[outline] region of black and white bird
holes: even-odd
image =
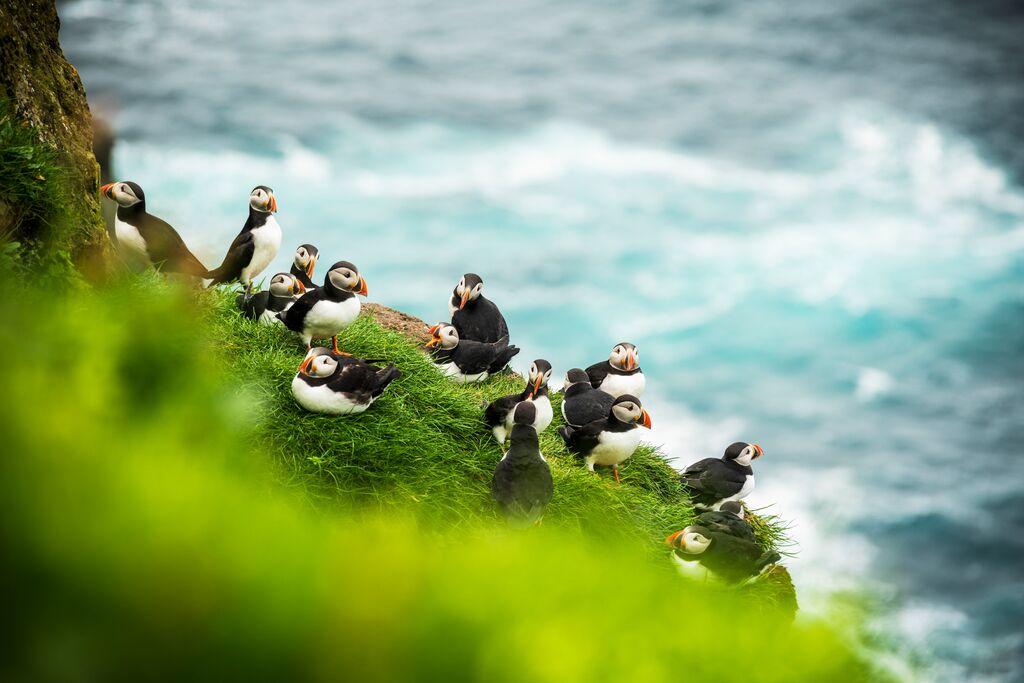
[[[696,509],[717,510],[727,501],[740,501],[746,498],[754,489],[755,482],[751,462],[765,453],[759,445],[742,442],[735,442],[726,449],[722,458],[706,458],[690,465],[680,475],[681,483],[690,489]]]
[[[566,423],[573,427],[581,427],[589,423],[607,416],[615,397],[592,386],[585,370],[574,368],[568,371],[563,389],[563,398],[561,406],[562,415]]]
[[[719,511],[712,510],[704,512],[697,517],[695,524],[704,527],[713,532],[726,534],[754,542],[756,538],[753,528],[745,518],[745,514],[742,504],[736,501],[727,501],[721,505]]]
[[[501,397],[489,403],[484,413],[485,420],[499,444],[503,445],[512,428],[514,411],[517,405],[523,401],[534,401],[536,420],[533,425],[539,434],[549,426],[553,418],[553,412],[549,396],[548,385],[552,370],[550,363],[543,359],[537,359],[532,363],[528,374],[526,386],[522,392]]]
[[[241,231],[232,242],[220,266],[210,271],[207,276],[211,281],[211,285],[236,281],[242,282],[247,296],[251,294],[253,281],[272,261],[277,255],[282,239],[281,229],[273,214],[277,212],[277,203],[272,189],[261,185],[253,189],[249,198],[249,212],[248,217]]]
[[[727,534],[715,532],[701,526],[693,525],[671,535],[665,541],[674,548],[673,558],[681,573],[697,580],[717,579],[726,583],[738,583],[757,576],[781,559],[780,553],[773,551],[763,551],[755,542]]]
[[[511,526],[523,527],[540,522],[546,508],[553,496],[553,482],[550,469],[540,450],[538,433],[533,425],[537,420],[537,404],[530,401],[523,401],[516,406],[512,416],[513,424],[510,434],[510,447],[496,467],[492,481],[492,495]]]
[[[332,266],[325,276],[324,285],[305,293],[289,308],[277,315],[286,327],[299,334],[307,348],[311,346],[312,339],[331,337],[333,353],[342,354],[337,345],[337,335],[355,321],[362,309],[357,295],[366,295],[368,291],[367,284],[354,264],[346,261],[339,261]]]
[[[485,342],[493,342],[510,335],[505,319],[496,305],[482,294],[483,282],[479,275],[467,273],[460,280],[453,291],[448,306],[452,324],[456,329],[462,339]]]
[[[639,397],[645,390],[645,379],[639,364],[639,350],[632,344],[625,341],[616,345],[612,350],[608,360],[600,362],[590,366],[586,370],[592,386],[616,397],[627,394]]]
[[[184,274],[201,278],[206,276],[207,269],[188,248],[176,230],[163,220],[147,212],[144,192],[138,184],[130,181],[109,183],[100,188],[100,193],[118,205],[111,235],[119,251],[130,262],[137,266],[152,267],[163,272]]]
[[[620,482],[618,466],[633,455],[640,441],[638,426],[651,428],[651,417],[643,408],[638,398],[630,395],[623,395],[615,399],[606,417],[589,423],[579,428],[566,426],[558,429],[568,449],[583,460],[589,470],[593,471],[595,465],[612,466],[615,481]]]
[[[289,273],[277,273],[272,278],[267,290],[260,291],[248,297],[240,293],[236,298],[236,304],[246,318],[257,320],[261,323],[267,325],[278,324],[282,321],[276,315],[292,305],[305,290],[304,286],[296,277]]]
[[[293,264],[290,271],[303,285],[308,290],[314,289],[316,286],[312,279],[316,262],[319,255],[318,249],[314,245],[308,244],[302,244],[297,248],[293,258]]]
[[[489,343],[461,339],[455,327],[447,323],[439,323],[429,328],[432,338],[425,346],[431,354],[433,363],[447,376],[459,383],[474,383],[486,380],[494,367],[502,368],[507,365],[512,356],[519,352],[518,348],[509,346],[506,338]]]
[[[292,383],[292,393],[299,405],[312,412],[336,415],[358,414],[366,410],[383,392],[390,383],[402,375],[394,365],[381,368],[355,357],[335,354],[328,348],[318,347],[308,351]]]

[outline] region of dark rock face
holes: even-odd
[[[41,248],[66,250],[86,277],[98,278],[105,272],[109,242],[100,212],[98,196],[98,169],[92,148],[92,121],[83,85],[77,71],[65,58],[58,40],[59,21],[54,0],[0,0],[0,99],[7,102],[17,123],[31,128],[39,142],[54,149],[64,170],[61,180],[67,203],[68,226],[57,235],[19,234],[12,238],[30,244],[45,237],[47,241]],[[33,225],[22,226],[22,233],[33,231]]]

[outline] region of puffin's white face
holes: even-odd
[[[689,554],[701,554],[707,549],[711,542],[711,539],[692,527],[687,527],[682,533],[678,540],[678,548],[683,552]]]
[[[255,210],[267,213],[272,213],[277,211],[277,207],[276,200],[272,192],[262,187],[257,187],[250,193],[250,206]]]
[[[464,275],[460,280],[456,288],[456,294],[460,299],[459,309],[464,307],[468,301],[473,301],[481,297],[483,285],[482,281],[478,281],[474,283],[468,283]]]
[[[750,466],[751,462],[763,454],[763,450],[758,444],[748,444],[741,452],[739,456],[734,461],[744,466]]]
[[[312,358],[307,368],[306,373],[311,376],[321,378],[328,377],[334,373],[338,366],[338,362],[332,357],[328,355],[320,355]]]
[[[430,332],[432,336],[431,340],[427,344],[427,348],[440,348],[446,350],[454,349],[459,343],[459,336],[455,327],[449,324],[444,323],[440,323],[430,328]]]
[[[340,266],[329,271],[328,277],[333,284],[340,289],[351,291],[360,291],[362,279],[354,268],[350,268],[346,266]]]
[[[289,273],[278,273],[273,277],[269,286],[269,292],[275,296],[292,296],[304,290],[304,288],[298,280]]]
[[[613,368],[620,370],[629,371],[639,367],[639,353],[634,345],[627,343],[620,343],[614,347],[609,357],[609,361]]]
[[[617,403],[612,406],[612,414],[620,421],[626,423],[635,422],[639,423],[643,426],[649,428],[651,423],[649,414],[637,403],[629,400]]]
[[[139,203],[141,199],[127,183],[119,182],[105,186],[101,191],[105,190],[105,194],[116,202],[120,207],[129,207]]]

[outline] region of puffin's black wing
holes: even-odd
[[[562,437],[568,450],[580,456],[585,456],[598,445],[600,434],[607,425],[607,419],[602,419],[587,424],[579,428],[565,427],[559,428],[559,433]]]
[[[592,365],[585,370],[590,380],[591,384],[594,388],[598,388],[610,372],[611,367],[610,362],[606,360]]]
[[[258,319],[266,310],[270,302],[270,293],[268,289],[257,293],[247,298],[243,294],[239,294],[236,298],[236,304],[242,312],[244,316],[249,319]]]
[[[521,351],[517,346],[511,345],[498,352],[495,359],[490,365],[488,369],[489,373],[493,374],[501,371],[508,365],[512,358]]]
[[[181,273],[198,277],[206,277],[207,269],[192,253],[176,230],[163,220],[150,214],[144,214],[136,226],[146,245],[146,249],[153,264],[162,271]]]
[[[492,493],[500,508],[511,524],[519,526],[526,526],[534,523],[541,518],[553,495],[554,488],[549,466],[543,459],[531,459],[526,462],[516,462],[511,455],[497,464],[492,482]]]
[[[303,330],[306,316],[316,303],[323,299],[324,293],[322,289],[315,289],[304,294],[290,307],[286,310],[278,314],[278,317],[290,330],[301,333]]]
[[[681,475],[682,483],[699,494],[709,499],[718,500],[734,495],[741,490],[746,480],[746,474],[729,467],[721,459],[707,458],[690,465]]]
[[[707,511],[697,517],[696,524],[704,527],[711,531],[731,535],[752,542],[756,540],[755,534],[751,525],[731,512],[719,511]]]
[[[563,401],[564,415],[568,424],[575,426],[582,426],[590,422],[601,419],[608,415],[615,398],[609,394],[591,387],[584,383],[580,383],[578,390],[571,386],[566,392]]]
[[[470,375],[485,372],[495,360],[499,353],[505,349],[504,344],[494,343],[485,343],[469,340],[459,341],[458,346],[454,349],[451,357],[453,362],[463,374]]]
[[[485,297],[481,296],[468,307],[456,311],[452,316],[452,324],[458,332],[461,339],[485,342],[495,342],[504,337],[508,337],[508,329],[504,318],[495,304]]]
[[[400,377],[402,373],[395,365],[390,365],[385,368],[378,370],[375,376],[375,383],[371,393],[374,398],[379,397],[390,383]]]
[[[709,569],[728,581],[737,582],[756,575],[763,567],[770,563],[771,553],[764,553],[756,543],[729,535],[712,532],[712,544],[702,556],[702,563]]]
[[[255,242],[251,230],[242,230],[232,242],[220,266],[209,272],[208,276],[212,279],[212,284],[230,282],[239,278],[243,269],[252,259],[255,249]]]
[[[504,396],[497,399],[488,404],[484,414],[485,421],[487,425],[492,427],[500,425],[504,423],[510,411],[513,410],[518,403],[525,399],[525,395],[522,393]]]

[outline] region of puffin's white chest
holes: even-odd
[[[623,432],[604,431],[599,434],[598,439],[599,443],[591,452],[587,458],[588,463],[599,465],[618,465],[630,457],[636,449],[640,440],[639,429],[634,428]]]
[[[334,336],[346,328],[358,317],[361,307],[358,297],[353,296],[342,301],[337,302],[326,299],[316,302],[307,313],[304,322],[304,331],[315,337]]]
[[[703,582],[711,581],[718,582],[717,576],[711,572],[698,560],[689,561],[681,559],[676,552],[672,552],[672,559],[676,566],[680,574],[694,581]]]
[[[148,253],[145,242],[141,235],[136,227],[115,217],[114,228],[116,237],[119,247],[129,258],[147,263],[151,263]]]
[[[746,476],[744,483],[740,491],[732,496],[723,499],[715,503],[710,509],[719,510],[724,503],[731,501],[740,501],[745,499],[754,490],[755,484],[754,474],[751,474]]]
[[[356,403],[343,394],[333,391],[325,385],[317,386],[311,386],[297,375],[292,381],[292,393],[299,405],[312,412],[339,415],[360,413],[366,410],[373,401],[373,397],[366,403]]]
[[[462,373],[460,369],[453,362],[435,363],[435,365],[448,377],[457,383],[467,384],[481,382],[487,379],[490,376],[488,371],[469,375]]]
[[[609,373],[598,388],[603,391],[615,397],[627,394],[632,395],[639,398],[645,389],[645,379],[643,373],[639,371],[633,374],[624,375]]]
[[[276,256],[279,250],[282,239],[282,230],[273,215],[267,217],[266,222],[261,226],[251,231],[254,243],[254,252],[250,263],[242,269],[242,278],[246,281],[250,281],[262,272]]]

